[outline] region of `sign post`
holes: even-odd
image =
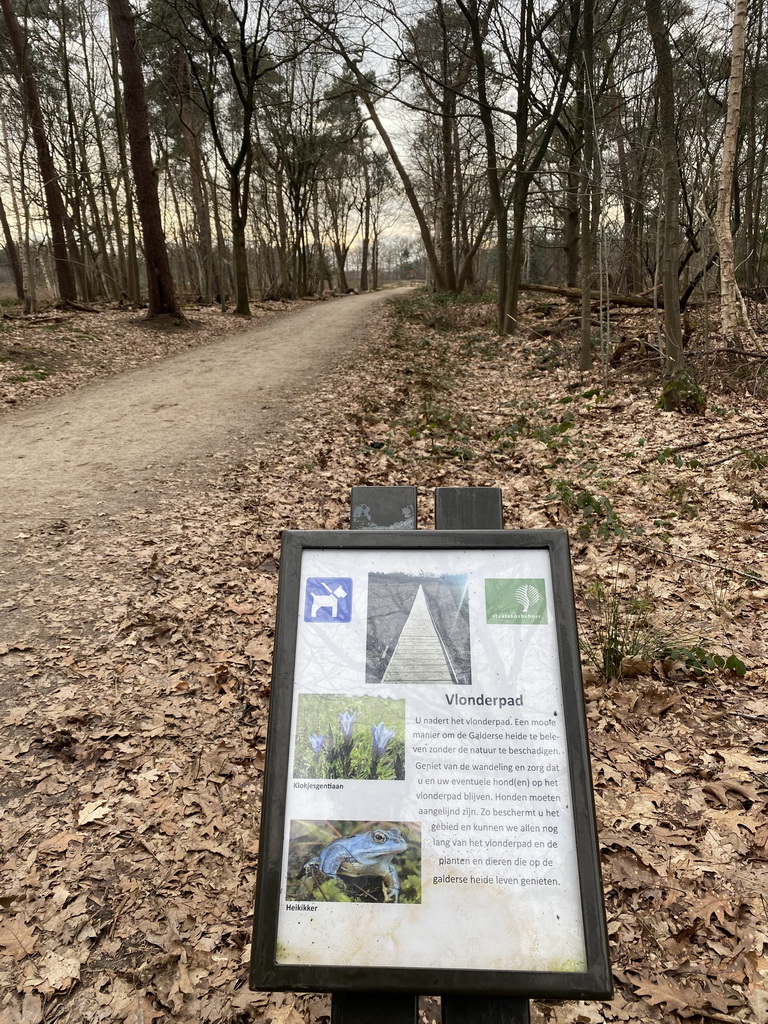
[[[436,501],[437,531],[415,532],[415,490],[408,488],[354,488],[351,531],[286,533],[284,540],[251,975],[252,988],[334,991],[334,1024],[380,1021],[415,1021],[416,993],[442,994],[445,1024],[527,1024],[529,998],[610,998],[611,988],[567,541],[562,531],[502,531],[500,493],[494,489],[439,489]]]
[[[435,493],[435,529],[494,530],[503,528],[502,490],[495,488],[438,488]],[[530,1024],[529,1000],[477,995],[472,996],[450,995],[442,998],[442,1024]]]

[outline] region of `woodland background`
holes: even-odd
[[[392,276],[426,276],[438,292],[459,293],[478,282],[496,284],[499,333],[514,329],[521,285],[548,282],[582,290],[582,367],[592,360],[589,292],[629,294],[664,307],[664,326],[658,332],[670,378],[684,368],[681,312],[719,287],[724,341],[761,349],[740,293],[759,294],[765,277],[766,13],[763,0],[690,4],[676,0],[543,2],[539,0],[415,0],[407,5],[367,0],[152,0],[132,7],[129,0],[79,0],[75,5],[38,0],[1,0],[4,32],[0,38],[1,158],[0,207],[6,263],[18,298],[31,311],[44,293],[69,302],[148,302],[149,314],[181,316],[179,294],[248,314],[251,298],[287,298],[347,289],[351,276],[363,291]]]

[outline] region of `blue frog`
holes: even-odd
[[[383,903],[397,902],[400,889],[398,873],[392,862],[393,858],[407,849],[407,843],[398,828],[375,829],[334,840],[317,855],[308,860],[305,866],[305,873],[315,873],[316,868],[327,877],[336,878],[338,874],[357,877],[370,876],[381,878]]]

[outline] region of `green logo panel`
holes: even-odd
[[[548,624],[545,581],[541,579],[485,579],[486,622],[491,625]]]

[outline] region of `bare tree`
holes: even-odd
[[[451,35],[469,36],[458,18],[446,14],[446,5],[440,0],[430,2],[429,9],[434,20],[428,40],[423,37],[424,22],[417,18],[413,25],[405,21],[392,0],[387,0],[366,10],[364,17],[356,20],[353,28],[340,17],[321,17],[311,3],[304,5],[305,16],[317,27],[329,49],[340,58],[353,85],[392,162],[419,229],[435,289],[440,292],[460,289],[466,280],[468,264],[473,258],[492,218],[487,218],[474,228],[474,236],[468,246],[464,246],[458,267],[453,243],[456,220],[457,153],[455,132],[457,88],[467,77],[468,59]],[[381,109],[381,101],[386,98],[398,101],[409,111],[409,121],[415,121],[414,114],[426,116],[425,124],[431,121],[427,141],[436,152],[441,165],[439,174],[434,167],[429,172],[440,193],[435,204],[435,189],[427,196],[418,179],[418,169],[408,169],[409,159],[400,144],[396,145]],[[368,55],[367,46],[358,35],[376,22],[387,22],[388,67],[381,56],[372,51],[371,59],[381,65],[381,76],[370,74],[363,66]],[[397,87],[402,73],[409,79],[418,76],[423,89],[433,94],[419,99],[405,96]],[[417,164],[425,162],[423,133],[418,153],[411,152]],[[439,208],[436,218],[431,215],[436,204]]]
[[[496,127],[493,114],[493,106],[489,81],[489,60],[485,51],[485,41],[488,30],[488,20],[495,7],[495,2],[487,3],[482,10],[478,0],[457,0],[457,4],[469,27],[475,66],[478,114],[482,125],[485,147],[485,160],[487,183],[490,205],[496,225],[498,274],[497,279],[497,324],[500,332],[504,333],[506,321],[506,305],[508,206],[502,190],[503,173],[500,166]]]
[[[581,6],[579,0],[566,0],[540,20],[536,16],[535,5],[529,0],[522,0],[517,40],[513,48],[511,40],[505,42],[504,51],[512,69],[518,103],[514,116],[516,132],[516,145],[512,210],[513,239],[509,259],[506,299],[506,331],[515,324],[517,319],[526,209],[530,190],[537,172],[544,160],[561,114],[572,78],[572,69],[576,54]],[[549,27],[562,21],[563,52],[542,64],[536,62],[537,50],[542,57],[548,49],[545,33]],[[549,81],[548,95],[543,99],[534,83],[535,65],[538,73]]]
[[[592,363],[592,338],[591,291],[593,279],[592,208],[592,181],[596,149],[595,128],[594,26],[594,0],[584,0],[582,44],[583,67],[580,75],[579,104],[581,115],[582,164],[581,187],[579,191],[580,227],[580,261],[582,298],[581,307],[581,331],[579,368],[583,371],[590,370]]]
[[[0,0],[0,4],[15,60],[14,73],[19,83],[31,127],[46,198],[47,213],[50,225],[56,275],[61,300],[65,303],[73,303],[78,299],[70,261],[65,229],[66,211],[59,183],[58,173],[51,153],[45,128],[37,84],[27,52],[27,40],[18,20],[11,0]]]
[[[2,226],[7,258],[13,275],[17,298],[22,302],[25,297],[22,266],[19,257],[17,248],[10,227],[4,205],[0,195],[0,222]]]
[[[659,140],[663,169],[663,241],[662,274],[664,305],[665,374],[670,383],[684,365],[678,277],[679,259],[679,168],[675,120],[675,87],[670,39],[660,0],[645,0],[645,8],[657,66],[657,115]],[[679,400],[674,387],[665,388],[665,406],[676,408]]]
[[[747,330],[755,343],[759,344],[756,334],[749,325],[740,290],[736,281],[733,233],[731,227],[731,217],[734,171],[738,147],[741,105],[745,60],[745,34],[748,0],[735,0],[732,34],[732,49],[727,101],[727,112],[724,132],[723,151],[719,180],[715,225],[720,261],[720,290],[721,330],[726,344],[732,344],[736,341],[740,326]]]
[[[142,229],[148,288],[148,317],[168,316],[184,321],[185,317],[177,304],[167,251],[158,194],[156,169],[152,154],[147,106],[142,69],[135,30],[134,16],[128,0],[108,0],[120,57],[131,158],[138,211]]]
[[[462,153],[460,134],[458,130],[461,98],[470,82],[474,62],[471,51],[471,28],[455,6],[442,0],[435,0],[427,15],[404,27],[405,42],[399,59],[408,80],[415,84],[414,106],[421,111],[426,130],[423,148],[435,156],[429,163],[434,205],[437,249],[441,265],[441,275],[447,292],[459,291],[461,271],[457,265],[459,242],[457,229],[463,213],[463,197],[460,190]]]
[[[201,0],[170,0],[156,6],[155,19],[168,36],[187,53],[189,71],[195,84],[195,100],[205,112],[214,146],[227,175],[236,298],[235,314],[250,317],[246,228],[248,219],[251,181],[254,165],[253,124],[258,104],[257,83],[294,58],[294,53],[278,56],[271,51],[276,19],[282,7],[281,0],[271,3],[264,0],[237,2],[230,0],[213,5]]]
[[[768,65],[768,15],[765,0],[757,0],[751,7],[746,33],[750,45],[746,48],[746,59],[742,124],[748,125],[748,130],[740,132],[745,150],[743,171],[744,179],[744,251],[742,255],[747,290],[754,290],[764,282],[763,262],[766,250],[764,203],[766,195],[766,171],[768,167],[768,122],[765,105],[765,69]]]

